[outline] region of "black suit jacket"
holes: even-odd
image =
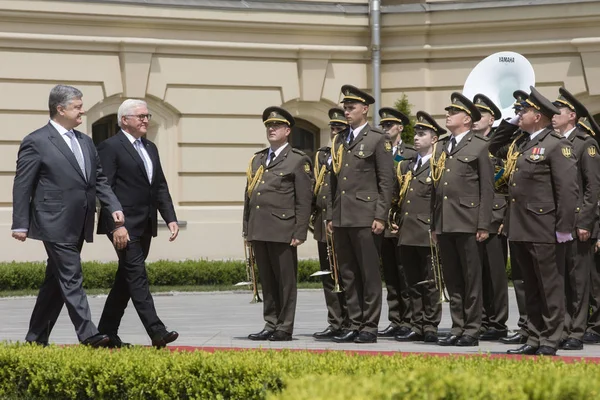
[[[85,175],[81,170],[72,151],[55,128],[50,123],[26,136],[21,143],[18,155],[16,172],[13,188],[13,216],[12,229],[28,229],[28,238],[51,242],[64,243],[75,243],[81,241],[82,233],[86,242],[92,242],[95,211],[95,198],[97,197],[110,214],[121,209],[119,202],[111,190],[103,173],[98,155],[91,139],[81,132],[73,130],[82,151],[86,168]],[[113,228],[112,215],[108,224]]]
[[[125,218],[125,226],[131,236],[141,236],[150,220],[153,237],[157,235],[157,209],[167,224],[177,220],[167,183],[160,162],[158,151],[154,143],[144,138],[141,139],[152,161],[153,167],[153,175],[152,182],[149,182],[146,170],[143,161],[132,144],[121,130],[116,135],[100,143],[98,147],[98,153],[109,184],[122,205]],[[98,228],[98,234],[109,233],[112,229],[112,217],[108,210],[103,207],[100,213]]]

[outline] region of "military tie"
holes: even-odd
[[[526,145],[530,142],[531,138],[530,135],[526,135],[524,139],[520,146],[520,149],[524,149]]]
[[[73,153],[86,181],[87,181],[87,178],[85,170],[85,165],[83,155],[81,149],[78,144],[73,131],[69,131],[65,133],[69,137],[70,141],[70,146]]]
[[[274,160],[276,156],[274,152],[272,151],[270,151],[266,164],[267,166]]]
[[[349,133],[348,146],[349,146],[353,143],[354,139],[354,134],[352,130],[350,130]]]
[[[136,139],[134,142],[134,147],[138,153],[143,162],[147,175],[149,181],[151,180],[150,169],[148,165],[147,161],[143,154],[142,149],[142,144],[141,139]]]
[[[422,159],[420,156],[419,158],[416,165],[415,172],[419,170],[421,168],[422,164]]]
[[[455,137],[452,137],[450,141],[449,152],[452,152],[455,148],[457,145],[457,143]]]

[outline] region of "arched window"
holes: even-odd
[[[92,135],[93,141],[96,146],[103,141],[116,134],[119,130],[117,122],[117,114],[111,114],[101,118],[92,124]]]
[[[312,159],[319,145],[318,141],[320,131],[318,127],[308,121],[300,119],[295,119],[295,124],[292,129],[290,142],[293,147],[303,151]]]

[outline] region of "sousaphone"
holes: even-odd
[[[491,99],[498,107],[502,113],[502,119],[514,116],[513,104],[514,104],[513,92],[517,90],[523,90],[528,93],[530,86],[535,86],[535,73],[533,68],[529,61],[522,55],[514,52],[505,51],[492,54],[481,61],[477,65],[470,73],[464,85],[462,93],[469,99],[473,99],[474,95],[478,93],[482,93]],[[494,127],[499,124],[501,120],[495,120]]]

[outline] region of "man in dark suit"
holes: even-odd
[[[350,327],[340,335],[332,339],[336,342],[375,343],[377,339],[377,330],[381,312],[382,300],[382,286],[379,261],[381,242],[390,207],[393,187],[393,169],[392,146],[388,135],[376,128],[370,126],[367,121],[369,105],[375,103],[372,96],[350,85],[343,85],[342,90],[345,115],[350,127],[346,135],[338,135],[334,138],[332,148],[332,161],[334,173],[331,177],[331,189],[332,195],[328,197],[332,203],[328,209],[328,230],[333,231],[343,286],[347,304]]]
[[[381,261],[387,293],[388,313],[389,326],[383,330],[377,332],[379,337],[392,337],[406,334],[410,332],[412,314],[411,295],[416,296],[416,292],[409,290],[404,269],[400,260],[397,234],[391,232],[388,221],[384,234],[381,247]],[[389,135],[392,145],[392,155],[394,159],[394,167],[403,160],[410,160],[416,153],[413,146],[404,142],[401,137],[404,127],[410,125],[410,118],[394,108],[384,107],[379,110],[380,122],[383,131]]]
[[[574,239],[566,245],[566,259],[556,261],[565,263],[565,285],[566,307],[564,328],[560,348],[564,350],[583,350],[583,336],[586,330],[589,309],[590,275],[594,262],[595,227],[598,221],[597,205],[600,192],[600,158],[597,143],[592,130],[587,130],[584,125],[577,124],[578,120],[587,116],[589,111],[569,92],[562,86],[559,90],[559,97],[554,103],[560,112],[553,117],[552,124],[554,129],[562,136],[566,138],[572,143],[577,163],[577,181],[579,192],[575,218],[576,226],[572,235]]]
[[[575,211],[578,199],[577,164],[572,145],[568,140],[555,133],[550,125],[553,115],[559,113],[558,109],[532,86],[531,93],[524,103],[518,119],[518,127],[513,124],[513,133],[519,128],[525,133],[513,141],[517,150],[514,167],[509,183],[509,204],[507,224],[508,238],[513,244],[511,256],[518,262],[522,269],[525,287],[529,337],[526,344],[516,349],[509,350],[508,354],[524,354],[555,355],[563,331],[565,303],[564,284],[564,263],[556,262],[565,258],[567,242],[573,240],[572,232],[575,226]],[[505,135],[491,137],[495,148],[500,148],[511,136],[508,131]]]
[[[126,307],[130,298],[154,346],[160,348],[177,339],[178,333],[174,331],[168,331],[163,323],[158,317],[149,288],[145,263],[150,249],[151,239],[157,236],[157,209],[170,229],[170,241],[175,240],[179,230],[173,205],[156,146],[144,137],[146,133],[151,116],[144,101],[131,99],[123,102],[118,111],[118,123],[121,129],[116,135],[100,143],[98,151],[109,184],[122,205],[126,220],[125,226],[113,231],[110,224],[110,215],[104,207],[100,213],[98,228],[98,233],[107,235],[112,241],[114,234],[126,228],[129,234],[128,244],[125,248],[117,251],[119,262],[114,284],[107,298],[98,328],[100,332],[108,335],[110,339],[109,347],[122,347],[123,344],[118,335],[118,329]]]
[[[98,155],[91,139],[74,128],[81,124],[84,111],[81,92],[72,86],[58,85],[51,90],[49,98],[50,121],[47,125],[31,133],[23,139],[19,151],[13,189],[13,209],[12,236],[21,242],[29,238],[43,241],[48,256],[45,279],[40,289],[31,318],[26,341],[46,345],[53,327],[65,303],[80,342],[95,347],[107,345],[109,338],[100,333],[91,320],[91,315],[86,295],[82,287],[82,273],[80,255],[84,240],[92,243],[95,212],[95,202],[96,196],[108,212],[107,222],[111,230],[123,224],[124,220],[121,205],[113,193],[102,170]],[[127,229],[120,229],[114,240],[115,246],[122,247],[126,244]]]
[[[481,327],[482,303],[481,275],[482,271],[479,255],[478,243],[486,240],[489,235],[492,213],[493,187],[493,168],[488,153],[488,139],[471,131],[472,124],[480,119],[480,111],[471,101],[456,91],[451,97],[451,103],[446,109],[446,126],[452,134],[446,140],[440,141],[434,154],[432,177],[434,184],[432,196],[432,236],[439,239],[439,246],[445,282],[450,296],[450,310],[452,321],[451,335],[441,339],[437,343],[443,346],[477,346]]]
[[[313,180],[310,159],[305,153],[292,147],[288,139],[295,121],[291,114],[280,107],[269,107],[263,111],[262,117],[270,147],[257,152],[250,161],[248,169],[243,218],[243,236],[253,245],[263,293],[263,313],[265,325],[262,331],[247,336],[251,340],[291,341],[294,325],[297,296],[297,247],[306,241],[313,194]]]

